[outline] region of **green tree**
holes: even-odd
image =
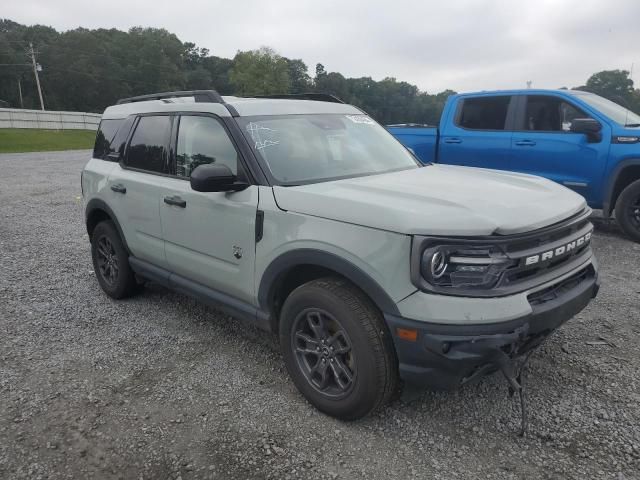
[[[633,87],[633,81],[629,75],[629,71],[623,70],[609,70],[599,72],[592,75],[587,81],[585,85],[577,88],[577,89],[591,92],[609,99],[624,106],[629,107],[633,105],[636,93]]]
[[[287,60],[279,55],[272,49],[268,47],[263,47],[257,50],[238,52],[234,58],[229,78],[236,91],[239,95],[268,94],[287,93],[290,87],[289,68]]]

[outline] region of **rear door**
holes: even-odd
[[[513,169],[520,172],[543,176],[559,183],[583,195],[592,204],[604,171],[608,154],[608,141],[590,142],[585,134],[570,132],[572,119],[591,117],[584,110],[563,97],[549,94],[533,94],[519,97],[515,132],[512,139],[513,151]]]
[[[167,259],[171,271],[179,275],[223,293],[244,301],[253,302],[255,257],[255,226],[258,203],[258,187],[253,185],[240,192],[198,192],[191,189],[190,174],[198,165],[212,163],[225,164],[241,179],[247,178],[237,149],[222,121],[214,115],[204,114],[182,114],[174,134],[175,152],[172,169],[173,178],[167,179],[160,207],[160,212]]]
[[[450,113],[451,117],[443,123],[444,127],[441,132],[438,155],[439,163],[508,170],[510,169],[511,143],[513,120],[515,113],[514,97],[510,95],[483,95],[476,97],[461,97],[456,108]]]
[[[167,268],[161,229],[159,208],[164,188],[165,177],[168,173],[169,145],[173,119],[170,115],[154,114],[136,117],[134,128],[120,164],[113,169],[109,177],[108,203],[118,219],[129,247],[134,256],[163,268]]]

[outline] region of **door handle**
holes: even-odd
[[[462,140],[459,138],[455,137],[451,137],[449,138],[445,138],[443,141],[448,144],[458,144],[462,143]]]
[[[164,198],[164,203],[182,208],[186,208],[186,201],[181,198],[182,197],[176,196],[167,196],[165,197]]]
[[[126,194],[126,188],[124,185],[120,184],[112,184],[110,187],[112,191],[123,194]]]
[[[520,146],[535,146],[536,144],[536,142],[531,140],[521,140],[515,142],[515,145]]]

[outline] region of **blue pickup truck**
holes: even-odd
[[[557,182],[583,195],[592,208],[602,209],[606,218],[614,214],[621,228],[634,240],[640,242],[640,116],[617,104],[592,93],[570,90],[528,90],[496,91],[454,95],[449,98],[444,108],[439,127],[412,124],[388,125],[388,130],[416,155],[424,163],[442,163],[512,171],[542,176]]]

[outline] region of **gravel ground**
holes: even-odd
[[[0,478],[129,478],[306,479],[451,478],[640,479],[640,360],[638,342],[640,335],[640,246],[623,238],[614,227],[599,226],[593,242],[601,267],[602,288],[599,297],[583,312],[563,327],[531,358],[527,373],[531,425],[525,438],[516,437],[519,419],[516,400],[508,397],[505,382],[498,374],[454,393],[422,392],[411,401],[398,400],[379,414],[354,423],[344,423],[320,414],[306,403],[287,377],[275,337],[260,332],[183,296],[151,285],[139,297],[115,302],[102,293],[93,274],[80,200],[80,172],[90,152],[73,152],[0,155]]]

